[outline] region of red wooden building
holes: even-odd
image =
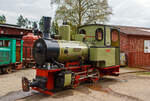
[[[29,33],[32,33],[32,30],[28,29],[22,28],[20,26],[9,24],[0,24],[0,37],[5,38],[3,37],[10,38],[15,38],[16,40],[16,62],[14,66],[8,66],[10,67],[6,69],[6,73],[8,73],[12,72],[12,68],[15,69],[20,69],[24,66],[22,66],[22,61],[20,61],[21,59],[21,51],[22,53],[21,46],[22,48],[21,43],[22,41],[20,40],[26,41],[22,44],[25,45],[27,44],[27,39],[28,38],[23,38],[27,36],[28,36]],[[29,46],[31,45],[34,43],[32,41],[34,40],[31,39],[31,42],[29,43],[28,41],[28,44],[30,44],[30,45],[27,47],[31,48],[33,48]],[[23,61],[24,63],[24,58],[28,58],[27,56],[25,57],[23,53]],[[30,53],[28,52],[29,50],[25,51],[22,52],[24,53],[28,53],[26,54]],[[34,37],[34,35],[33,35],[30,37],[32,38],[32,36]],[[23,47],[23,51],[24,49],[26,47]],[[2,70],[1,68],[0,70]]]
[[[116,26],[120,28],[120,42],[121,52],[124,52],[126,54],[127,58],[127,63],[129,67],[146,67],[150,66],[150,28],[133,27],[125,26]]]
[[[1,35],[6,36],[12,36],[10,37],[15,36],[23,36],[29,34],[27,33],[32,33],[32,30],[28,29],[22,28],[20,26],[9,24],[0,24],[0,36],[3,36]]]

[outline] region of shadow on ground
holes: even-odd
[[[7,93],[7,94],[1,97],[0,96],[0,101],[14,101],[22,99],[24,101],[40,101],[40,100],[49,98],[56,99],[63,98],[71,96],[73,96],[75,91],[76,92],[77,92],[85,94],[89,94],[91,93],[91,89],[92,90],[108,93],[110,92],[109,85],[111,85],[115,84],[119,82],[121,82],[116,79],[117,78],[113,78],[103,77],[105,78],[101,78],[96,84],[90,83],[84,83],[79,86],[79,87],[72,89],[67,89],[60,91],[57,92],[52,96],[47,95],[40,93],[32,91],[27,93],[22,92],[21,90]]]

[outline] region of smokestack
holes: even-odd
[[[50,37],[50,31],[51,21],[51,17],[44,17],[43,21],[44,19],[44,25],[43,38],[49,39]]]

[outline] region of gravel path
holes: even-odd
[[[118,77],[107,77],[101,78],[99,82],[96,84],[83,84],[80,86],[74,89],[69,89],[62,91],[56,93],[52,96],[45,95],[34,91],[27,93],[22,92],[21,87],[21,77],[24,76],[28,77],[30,79],[34,78],[35,74],[35,70],[30,69],[17,71],[11,74],[4,75],[0,75],[0,101],[48,101],[149,101],[150,97],[150,86],[149,88],[150,81],[150,77],[149,75],[143,76],[138,75],[132,72],[140,71],[144,71],[143,70],[129,69],[121,68],[121,72],[122,74]]]

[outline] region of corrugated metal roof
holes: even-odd
[[[0,24],[0,27],[12,28],[17,29],[26,30],[30,30],[31,32],[31,29],[21,28],[20,26],[11,24]]]
[[[125,34],[132,35],[145,35],[150,36],[150,28],[139,27],[127,26],[123,26],[113,25],[115,26],[121,29],[120,30],[120,31]]]
[[[5,26],[10,26],[17,27],[21,27],[18,25],[5,23],[4,24],[0,24],[0,25]]]

